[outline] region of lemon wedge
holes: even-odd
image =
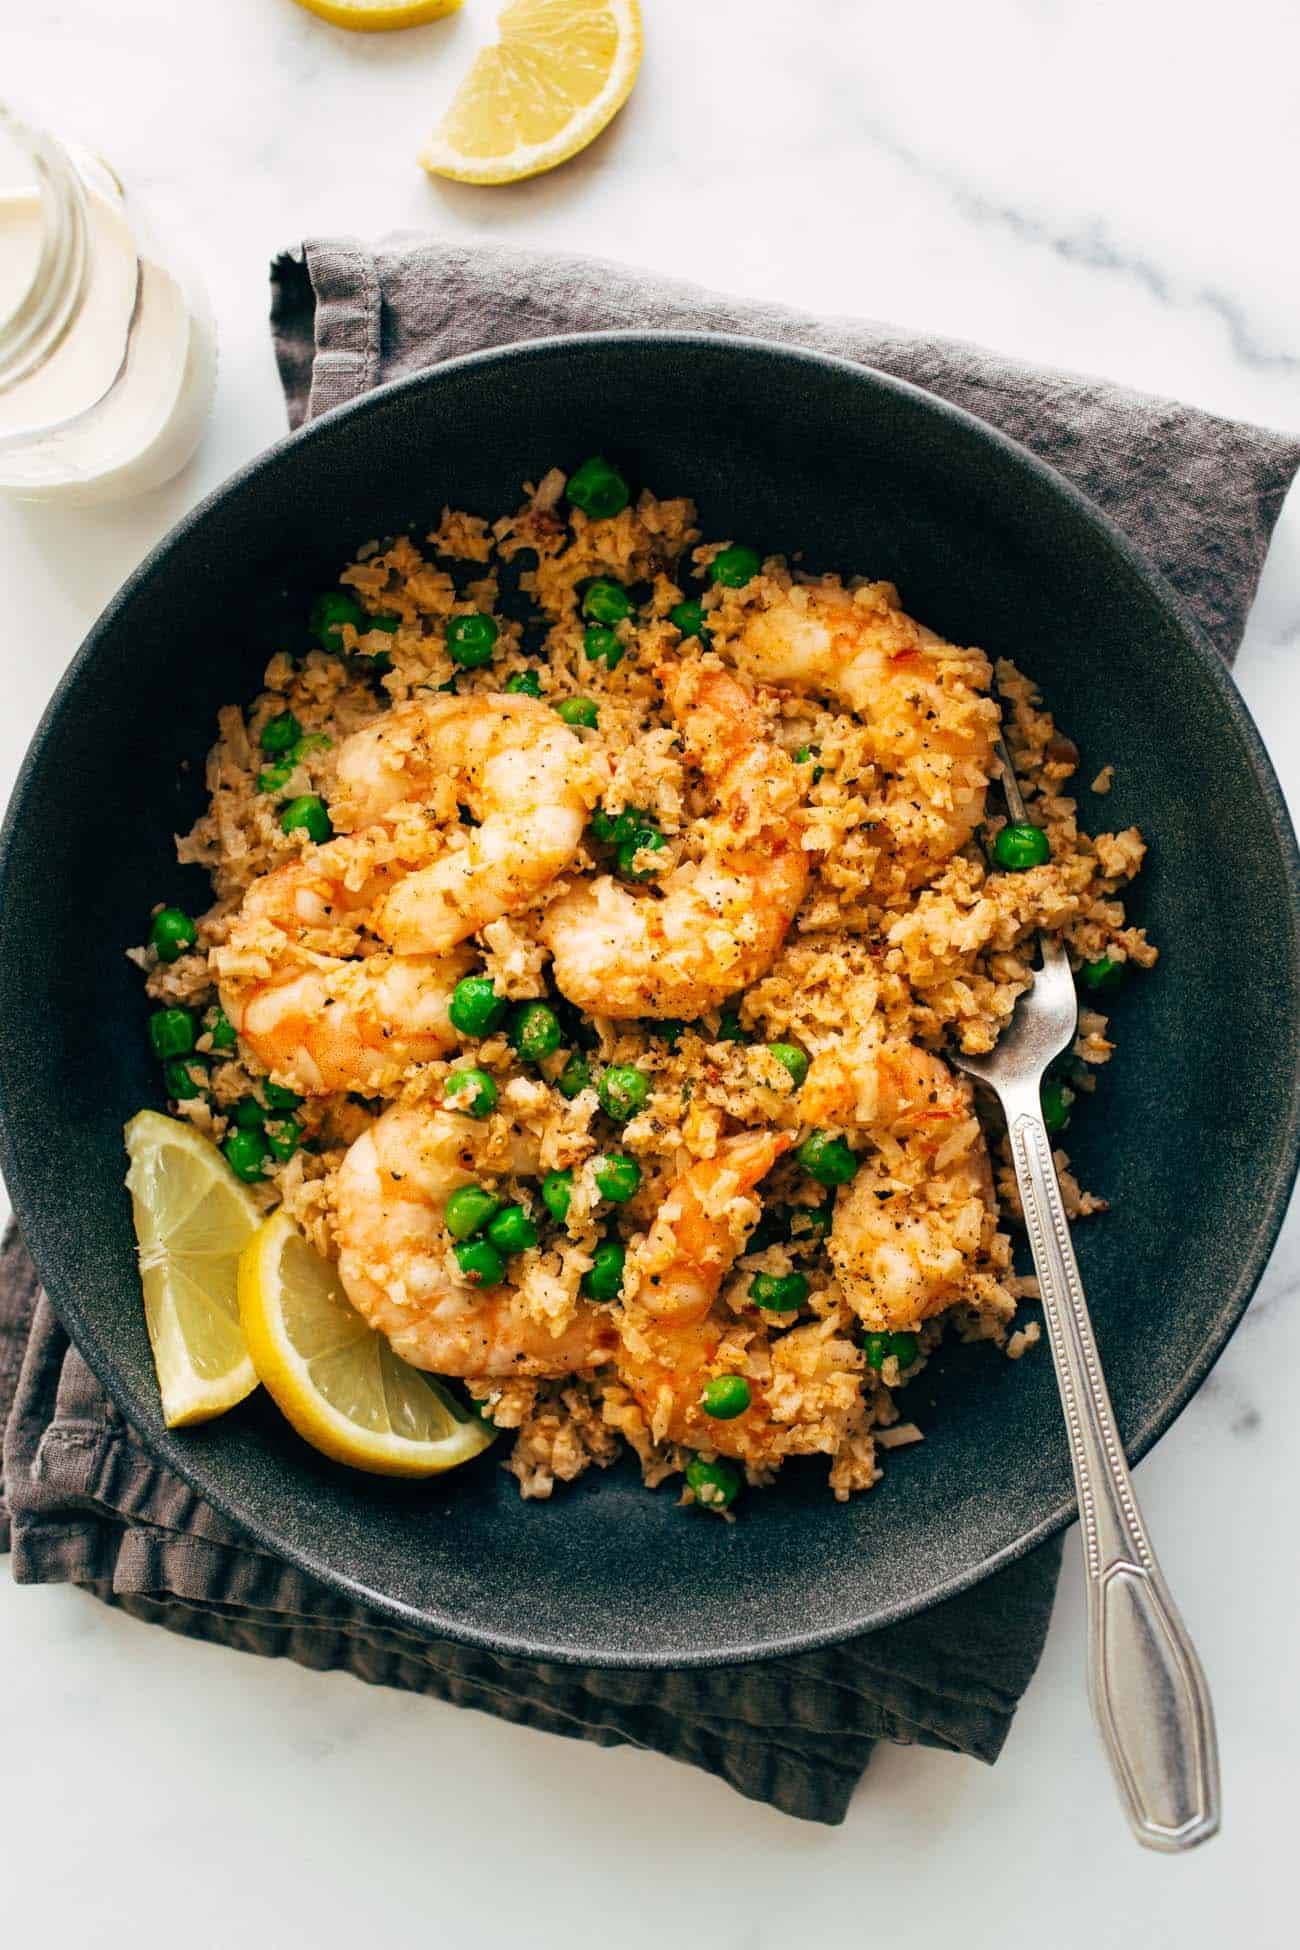
[[[375,1474],[409,1477],[432,1477],[475,1457],[490,1445],[495,1432],[454,1399],[436,1380],[405,1363],[348,1303],[334,1267],[314,1251],[287,1216],[279,1212],[268,1219],[246,1245],[239,1264],[238,1285],[241,1319],[257,1373],[288,1421],[309,1444],[336,1461]]]
[[[419,156],[428,171],[466,183],[495,184],[517,181],[554,167],[585,148],[609,123],[630,94],[641,62],[643,39],[638,0],[511,0],[498,17],[498,41],[477,56],[441,124]]]
[[[457,11],[463,0],[298,0],[298,4],[334,25],[352,30],[366,32],[388,31],[426,23]]]
[[[131,1194],[146,1318],[167,1426],[180,1427],[211,1419],[242,1401],[258,1384],[240,1323],[237,1298],[237,1271],[241,1252],[262,1218],[253,1196],[238,1182],[215,1147],[189,1124],[146,1110],[127,1122],[124,1135],[130,1164],[125,1182]]]

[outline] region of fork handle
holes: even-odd
[[[1133,1488],[1102,1371],[1047,1134],[1034,1087],[1003,1093],[1011,1147],[1061,1395],[1078,1498],[1087,1580],[1089,1619],[1088,1680],[1092,1707],[1136,1838],[1147,1847],[1170,1852],[1186,1850],[1216,1833],[1220,1818],[1217,1744],[1211,1702],[1202,1669],[1151,1548]]]

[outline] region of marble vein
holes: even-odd
[[[999,228],[1027,247],[1046,251],[1065,263],[1114,275],[1136,285],[1163,307],[1206,311],[1221,327],[1233,357],[1254,373],[1285,376],[1300,375],[1300,355],[1272,342],[1269,335],[1230,294],[1210,284],[1185,282],[1151,258],[1115,243],[1103,218],[1097,215],[1079,228],[1056,225],[962,180],[953,170],[922,154],[882,121],[873,117],[862,125],[869,142],[912,176],[942,192],[970,221]]]

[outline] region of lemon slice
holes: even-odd
[[[238,1182],[216,1148],[190,1125],[153,1111],[142,1111],[125,1125],[125,1140],[130,1163],[126,1181],[132,1200],[146,1318],[167,1426],[178,1427],[209,1420],[241,1402],[257,1385],[257,1375],[248,1352],[238,1314],[237,1273],[240,1253],[260,1223],[261,1213],[250,1193]]]
[[[638,0],[510,0],[498,19],[499,41],[478,55],[444,119],[419,156],[426,170],[464,182],[483,184],[513,182],[550,169],[583,149],[604,129],[628,97],[637,76],[642,54],[642,29]]]
[[[458,10],[463,0],[298,0],[298,4],[334,25],[353,30],[366,32],[387,31],[426,23]]]
[[[243,1250],[238,1277],[240,1314],[258,1375],[289,1422],[307,1442],[337,1462],[381,1475],[423,1477],[439,1474],[481,1454],[495,1434],[435,1380],[404,1362],[347,1302],[334,1267],[313,1250],[286,1215],[278,1212],[265,1222]]]

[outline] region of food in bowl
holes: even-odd
[[[650,1485],[684,1474],[688,1501],[722,1511],[794,1456],[822,1456],[841,1499],[879,1480],[879,1451],[918,1438],[897,1401],[948,1330],[1022,1353],[1038,1332],[1015,1318],[1033,1286],[1012,1268],[1015,1191],[994,1123],[942,1049],[990,1050],[1030,979],[1039,929],[1066,941],[1085,992],[1075,1050],[1043,1092],[1048,1128],[1059,1132],[1109,1053],[1104,995],[1156,953],[1118,898],[1146,850],[1138,830],[1086,836],[1063,789],[1080,759],[1018,670],[944,641],[907,615],[890,583],[808,576],[739,542],[702,542],[691,501],[632,495],[619,469],[596,457],[568,477],[554,469],[499,521],[448,511],[423,548],[408,538],[368,543],[311,613],[311,649],[277,653],[251,706],[226,706],[208,762],[209,807],[177,851],[211,875],[214,903],[200,918],[161,907],[140,950],[166,1092],[269,1212],[274,1207],[336,1272],[350,1305],[412,1367],[460,1381],[492,1425],[515,1433],[507,1464],[530,1497],[632,1448]],[[1002,725],[1032,818],[1009,826],[989,790]],[[1072,1214],[1101,1210],[1057,1157]]]

